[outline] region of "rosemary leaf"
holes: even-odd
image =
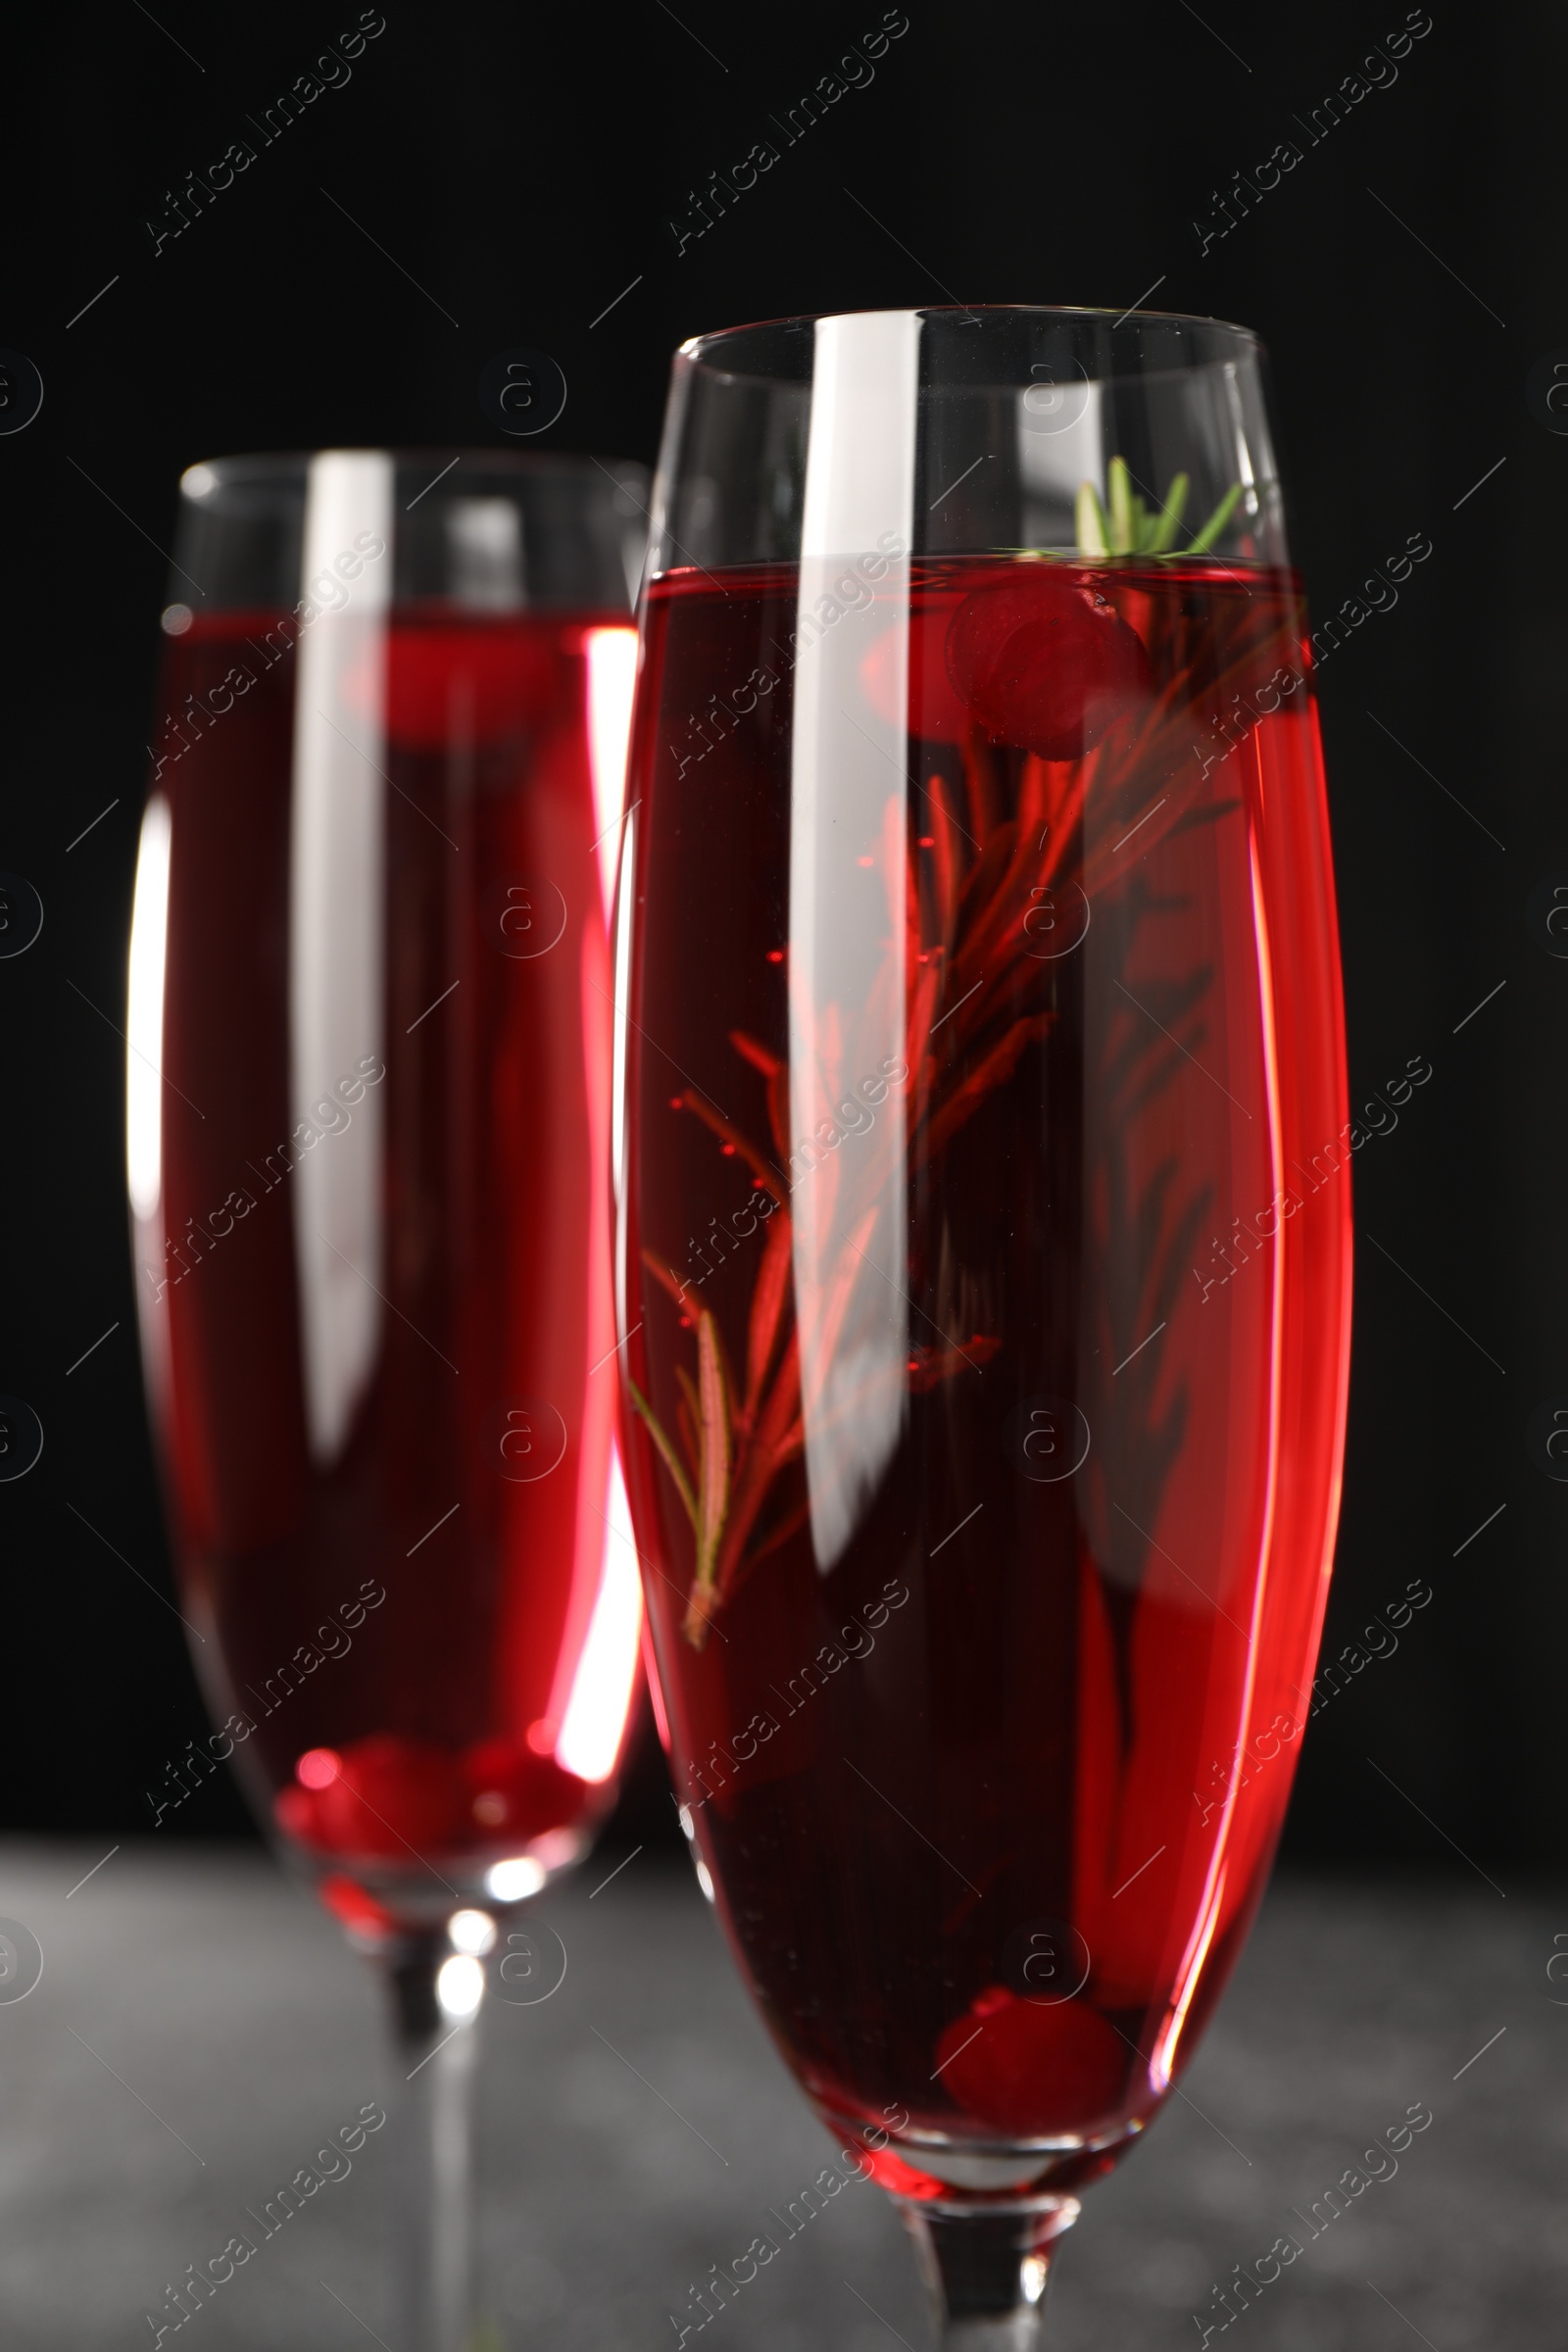
[[[753,1300],[748,1332],[747,1413],[753,1415],[773,1354],[792,1262],[792,1236],[789,1210],[776,1210],[770,1223]]]
[[[1091,561],[1110,554],[1109,528],[1097,490],[1092,483],[1085,481],[1080,485],[1075,505],[1075,528],[1079,555]]]
[[[627,1388],[634,1407],[643,1419],[671,1478],[695,1531],[698,1525],[697,1501],[673,1445],[662,1427],[650,1404],[633,1382],[628,1379]]]
[[[742,1156],[759,1179],[777,1200],[783,1200],[783,1187],[773,1171],[746,1138],[692,1086],[683,1091],[681,1100],[686,1108],[696,1114],[730,1151]],[[774,1075],[781,1065],[774,1064]]]
[[[645,1266],[669,1297],[678,1309],[684,1313],[684,1290],[675,1277],[673,1269],[663,1264],[651,1250],[644,1248],[642,1255]]]
[[[1194,538],[1185,552],[1189,554],[1208,552],[1222,533],[1242,496],[1243,485],[1237,481],[1231,487],[1200,530]]]
[[[1110,553],[1121,554],[1132,552],[1134,546],[1130,476],[1125,461],[1118,456],[1112,456],[1107,468],[1107,501],[1110,520],[1109,543]]]
[[[686,1458],[693,1467],[692,1476],[699,1477],[700,1444],[698,1434],[701,1424],[701,1411],[696,1383],[684,1366],[676,1366],[676,1377],[681,1393],[682,1413],[680,1420],[680,1433],[686,1444]]]
[[[1152,535],[1148,543],[1148,552],[1161,554],[1172,549],[1190,488],[1190,478],[1186,472],[1179,472],[1172,480],[1163,508],[1154,521]]]
[[[728,1400],[715,1321],[710,1309],[700,1312],[698,1330],[701,1466],[697,1520],[698,1546],[697,1581],[699,1588],[707,1588],[712,1581],[717,1549],[728,1507],[731,1458],[731,1436]]]
[[[729,1034],[731,1043],[738,1053],[766,1078],[771,1078],[782,1066],[780,1058],[741,1030],[732,1030]]]

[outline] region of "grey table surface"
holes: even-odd
[[[1213,2285],[1292,2232],[1305,2250],[1226,2333],[1254,2352],[1563,2347],[1568,2332],[1568,1986],[1547,1979],[1553,1948],[1568,1950],[1568,1888],[1285,1880],[1279,1881],[1184,2089],[1113,2178],[1091,2190],[1050,2285],[1053,2352],[1150,2352],[1199,2344]],[[0,1845],[0,1914],[27,1926],[44,1949],[44,1975],[27,1999],[0,2004],[0,2338],[8,2352],[89,2352],[149,2343],[166,2283],[207,2261],[325,2138],[390,2088],[373,1987],[328,1919],[259,1855],[217,1849],[123,1847],[79,1886],[99,1850],[16,1840]],[[709,1910],[684,1867],[642,1854],[611,1880],[611,1849],[539,1906],[567,1955],[560,1990],[533,2007],[486,2004],[480,2070],[480,2226],[491,2297],[509,2352],[669,2352],[693,2283],[767,2232],[780,2252],[709,2326],[706,2348],[926,2352],[928,2321],[896,2210],[871,2184],[852,2184],[788,2238],[773,2224],[833,2154],[749,2007]],[[386,2133],[379,2133],[165,2346],[338,2348],[395,2339],[383,2265]],[[1419,2101],[1435,2119],[1383,2179],[1311,2238],[1302,2218],[1380,2132]]]

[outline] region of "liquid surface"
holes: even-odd
[[[1287,1802],[1321,1620],[1338,1500],[1348,1342],[1349,1200],[1337,937],[1316,725],[1294,577],[1197,562],[1100,566],[956,558],[876,579],[773,568],[664,577],[649,593],[621,920],[627,1085],[621,1243],[630,1492],[678,1786],[743,1974],[799,2079],[833,2122],[894,2138],[875,2165],[909,2194],[1065,2179],[1148,2117],[1184,2062],[1250,1924]]]
[[[555,617],[402,616],[281,651],[271,615],[197,621],[168,652],[163,692],[188,742],[154,784],[169,806],[169,892],[162,1039],[161,1200],[137,1224],[144,1332],[196,1654],[210,1698],[257,1800],[312,1859],[346,1917],[501,1854],[560,1860],[608,1800],[637,1635],[629,1547],[609,1542],[612,1372],[608,1213],[609,978],[590,746],[592,643],[629,634]]]

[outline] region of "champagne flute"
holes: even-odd
[[[699,338],[677,355],[655,502],[616,934],[618,1284],[628,1484],[670,1750],[701,1878],[772,2035],[821,2118],[905,2209],[951,2345],[1030,2346],[1055,2239],[1179,2082],[1258,1905],[1289,1793],[1327,1592],[1344,1440],[1350,1265],[1343,1023],[1332,871],[1300,586],[1289,564],[1260,347],[1246,329],[1178,316],[996,307],[799,318]]]
[[[611,1027],[607,911],[636,645],[629,611],[646,529],[638,468],[496,453],[338,451],[199,464],[185,473],[132,925],[127,1022],[127,1158],[145,1374],[196,1663],[219,1730],[186,1772],[231,1756],[258,1812],[389,1985],[403,2096],[395,2248],[398,2343],[410,2352],[460,2352],[471,2342],[466,2112],[487,1952],[510,1999],[542,1981],[517,1908],[583,1853],[611,1802],[639,1644],[640,1603],[615,1453],[607,1155]]]

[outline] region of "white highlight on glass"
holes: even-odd
[[[630,887],[621,895],[616,914],[613,947],[612,1024],[611,1166],[618,1240],[614,1257],[615,1315],[617,1332],[625,1333],[628,1324],[626,1269],[624,1253],[625,1222],[621,1214],[626,1173],[624,1161],[625,1134],[624,1099],[627,1054],[627,1004],[631,984],[632,908],[633,892]],[[637,815],[635,808],[627,813],[624,830],[624,863],[628,875],[635,871]]]
[[[874,1123],[841,1139],[836,1124],[845,1089],[892,1075],[906,1040],[904,903],[906,821],[907,557],[912,544],[921,322],[916,312],[882,312],[817,319],[804,498],[791,772],[789,1090],[791,1136],[810,1140],[830,1131],[841,1153],[835,1181],[811,1173],[823,1152],[804,1139],[791,1153],[793,1250],[807,1476],[815,1565],[825,1575],[842,1558],[898,1445],[906,1402],[906,1320],[901,1238],[905,1231],[905,1095],[887,1084]],[[885,644],[889,716],[875,710],[862,689],[863,663],[876,638]],[[832,1007],[859,1007],[841,1031]]]
[[[127,1183],[132,1210],[138,1221],[153,1221],[158,1217],[161,1196],[161,1159],[163,1018],[171,848],[171,816],[168,799],[157,793],[148,802],[141,825],[129,947],[127,999],[126,1111]]]
[[[1025,496],[1029,544],[1046,547],[1075,544],[1074,506],[1080,483],[1093,480],[1103,498],[1109,451],[1104,447],[1108,421],[1103,412],[1102,385],[1074,381],[1059,387],[1035,384],[1016,393],[1016,455],[1020,486]],[[1060,396],[1061,409],[1054,413],[1049,403],[1054,391]]]
[[[542,1833],[530,1842],[530,1856],[548,1876],[572,1865],[580,1859],[586,1848],[586,1839],[580,1832],[572,1828],[564,1827]]]
[[[393,566],[393,465],[386,453],[334,451],[309,461],[300,593],[317,615],[301,626],[296,655],[290,890],[290,1089],[292,1133],[304,1141],[292,1190],[308,1430],[315,1458],[329,1463],[341,1450],[373,1367],[381,1327],[384,1083],[368,1085],[345,1126],[340,1109],[312,1115],[363,1059],[380,1058],[384,1040],[384,629]]]
[[[556,1760],[590,1785],[605,1782],[614,1770],[637,1665],[641,1627],[642,1596],[628,1504],[617,1451],[612,1449],[605,1511],[608,1527],[600,1587],[555,1749]]]
[[[445,2015],[459,2020],[474,2016],[480,2004],[484,1987],[484,1975],[478,1959],[460,1953],[449,1958],[438,1972],[436,1987],[438,2000]]]
[[[450,594],[454,602],[470,610],[512,612],[523,603],[523,551],[520,514],[510,497],[451,497],[444,514],[447,546]]]
[[[588,735],[598,858],[607,922],[613,899],[638,651],[636,631],[627,625],[591,627],[584,636],[588,672]]]
[[[503,1859],[491,1867],[485,1878],[486,1892],[496,1901],[510,1903],[523,1900],[539,1891],[546,1884],[546,1871],[529,1855]]]
[[[448,1936],[459,1953],[479,1957],[488,1953],[495,1943],[497,1933],[495,1924],[486,1913],[466,1907],[453,1914],[448,1923]]]

